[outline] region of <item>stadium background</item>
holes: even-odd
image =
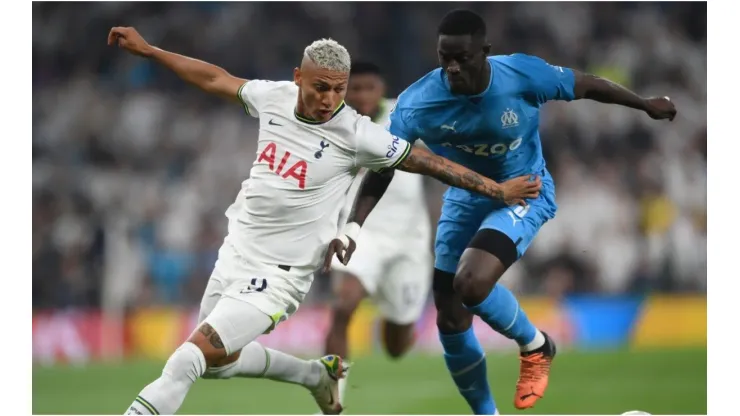
[[[674,123],[658,123],[635,111],[585,102],[547,104],[543,113],[542,136],[548,164],[557,183],[559,211],[556,220],[546,225],[525,257],[503,279],[518,294],[531,317],[558,340],[562,350],[546,400],[530,413],[616,413],[635,408],[658,413],[706,414],[706,3],[360,3],[40,3],[33,4],[33,413],[120,413],[144,384],[155,378],[168,355],[192,329],[198,304],[225,230],[224,211],[248,174],[256,149],[257,124],[240,110],[205,95],[150,63],[105,46],[108,30],[114,25],[134,25],[153,45],[209,61],[245,78],[289,79],[307,43],[329,35],[346,46],[355,59],[373,60],[384,69],[391,97],[436,65],[435,28],[445,11],[467,6],[484,14],[495,53],[523,52],[538,55],[554,64],[583,69],[615,80],[642,94],[669,94],[680,111]],[[373,306],[363,304],[350,329],[356,368],[350,380],[347,413],[468,413],[444,369],[431,306],[419,323],[419,340],[414,355],[396,365],[384,358],[379,347]],[[197,383],[182,409],[183,413],[314,413],[310,398],[300,388],[259,380]],[[267,345],[306,356],[320,355],[331,299],[328,279],[318,278],[309,299],[296,316],[262,339]],[[490,379],[502,412],[508,414],[518,365],[512,345],[478,321],[475,328],[490,355]],[[427,181],[432,224],[439,211],[442,184]]]

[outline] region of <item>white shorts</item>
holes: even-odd
[[[294,269],[287,271],[275,266],[247,261],[226,241],[219,250],[219,256],[202,298],[199,314],[199,323],[207,320],[219,334],[225,346],[241,344],[235,340],[243,336],[244,328],[250,326],[249,322],[240,323],[240,319],[254,321],[253,315],[243,313],[254,308],[240,308],[240,303],[249,304],[269,317],[273,323],[262,331],[267,334],[279,323],[287,319],[294,314],[305,297],[313,277],[313,273],[300,272]],[[228,353],[234,352],[227,349]]]
[[[332,266],[332,270],[347,272],[356,276],[370,296],[371,300],[375,303],[384,319],[395,324],[404,325],[414,323],[420,318],[426,304],[432,281],[433,267],[433,256],[427,241],[400,238],[392,239],[375,235],[367,230],[363,230],[358,238],[357,247],[348,265],[344,266],[335,258]]]

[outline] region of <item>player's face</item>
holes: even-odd
[[[346,100],[349,105],[363,115],[368,116],[373,116],[377,111],[384,94],[385,87],[382,78],[376,74],[362,74],[355,75],[350,78]]]
[[[438,57],[440,65],[447,75],[452,92],[458,94],[474,94],[481,91],[476,91],[486,64],[486,57],[488,53],[488,48],[483,39],[467,35],[440,35],[438,39]]]
[[[328,70],[313,67],[309,65],[302,65],[301,69],[295,69],[294,74],[294,80],[300,89],[301,101],[303,105],[300,110],[303,114],[317,121],[328,121],[332,116],[334,112],[345,99],[348,81],[348,73]]]

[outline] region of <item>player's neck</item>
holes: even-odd
[[[296,116],[300,116],[298,117],[301,118],[308,120],[313,120],[313,118],[309,117],[306,113],[305,109],[305,105],[299,95],[295,109]]]
[[[294,115],[296,119],[302,122],[309,124],[322,124],[329,121],[335,117],[346,105],[343,100],[339,105],[334,111],[330,119],[329,120],[321,121],[315,119],[307,115],[306,116],[305,106],[299,96],[296,106],[294,110]]]
[[[487,90],[489,86],[491,81],[492,69],[490,64],[487,61],[480,75],[476,81],[476,85],[474,89],[475,92],[469,95],[477,95],[481,94]]]

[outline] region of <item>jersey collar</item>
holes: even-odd
[[[333,113],[330,119],[326,121],[317,121],[302,115],[297,112],[297,109],[294,109],[294,115],[297,120],[307,124],[315,125],[322,124],[331,120],[338,115],[341,111],[346,106],[344,100]]]

